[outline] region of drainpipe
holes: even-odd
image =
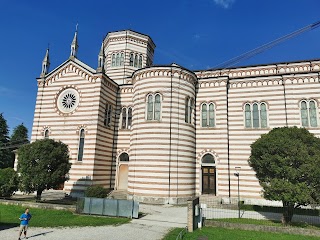
[[[229,95],[230,79],[228,74],[228,77],[226,87],[226,97],[227,105],[226,103],[227,109],[227,155],[228,173],[228,184],[229,198],[231,198],[231,190],[230,167],[230,145],[229,128]]]
[[[171,154],[172,148],[172,99],[173,95],[172,92],[173,88],[172,83],[173,79],[172,66],[171,69],[171,75],[170,92],[170,123],[170,127],[169,131],[170,131],[169,135],[170,139],[169,150],[169,177],[168,181],[169,185],[168,200],[168,205],[171,195],[171,160],[172,152]]]

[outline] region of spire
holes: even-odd
[[[103,40],[101,46],[100,51],[98,57],[98,63],[97,72],[101,72],[104,73],[104,65],[105,59],[104,48],[104,44]]]
[[[72,57],[76,58],[77,54],[78,46],[79,48],[78,43],[77,37],[78,31],[78,23],[76,26],[76,29],[73,40],[71,44],[71,50],[70,57]]]
[[[40,76],[41,77],[43,77],[48,73],[50,64],[49,55],[49,45],[48,48],[47,48],[45,56],[42,62],[42,70]]]

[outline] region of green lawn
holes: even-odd
[[[205,227],[197,230],[192,233],[188,233],[184,236],[183,240],[195,240],[199,239],[218,240],[225,240],[229,239],[236,240],[282,240],[319,240],[319,237],[313,237],[280,233],[260,232],[256,231],[236,230],[238,229],[232,230],[223,228],[209,227]],[[168,233],[163,240],[176,240],[177,236],[182,229],[183,228],[175,228]]]
[[[32,214],[32,218],[28,225],[35,227],[55,227],[84,226],[91,226],[114,225],[126,223],[130,221],[130,219],[124,218],[118,218],[98,216],[90,216],[73,214],[72,212],[61,210],[44,209],[34,208],[30,208],[30,213]],[[10,205],[6,205],[0,204],[0,225],[11,225],[16,226],[20,224],[19,217],[24,212],[25,208],[20,206]]]
[[[236,223],[247,224],[264,225],[269,226],[284,227],[284,226],[280,221],[270,220],[260,220],[256,219],[234,218],[227,218],[223,219],[218,219],[210,220],[206,220],[206,222],[215,221],[223,222]],[[313,225],[306,223],[302,223],[291,222],[290,225],[287,226],[291,227],[295,227],[311,229],[320,230],[320,225]]]

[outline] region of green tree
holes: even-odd
[[[37,190],[37,199],[40,200],[42,192],[47,189],[57,188],[59,185],[64,183],[67,179],[67,173],[69,172],[71,165],[69,162],[69,157],[68,148],[66,144],[49,139],[41,139],[43,140],[38,140],[30,144],[25,145],[19,148],[18,153],[18,172],[20,172],[21,185],[20,190],[30,193]]]
[[[3,197],[11,197],[15,190],[16,192],[18,189],[19,180],[17,172],[12,168],[7,168],[3,169],[0,169],[0,196]]]
[[[6,121],[4,117],[2,112],[0,115],[0,169],[10,167],[12,167],[13,164],[11,160],[12,160],[12,156],[10,151],[8,148],[9,138],[8,134],[9,134],[8,126]]]
[[[15,155],[13,151],[18,149],[18,148],[24,144],[25,144],[29,143],[28,136],[28,130],[22,123],[14,128],[13,132],[10,139],[10,143],[11,159],[11,166],[12,168],[15,160]]]
[[[283,205],[283,213],[282,222],[285,224],[291,222],[294,211],[294,209],[304,205],[320,203],[320,193],[320,139],[316,137],[307,130],[303,128],[291,127],[274,128],[267,134],[263,135],[251,145],[251,155],[249,159],[249,164],[255,171],[260,184],[263,188],[263,194],[266,199],[273,200],[282,201]]]

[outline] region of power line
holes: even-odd
[[[314,23],[306,26],[293,32],[279,38],[263,45],[247,52],[217,65],[212,68],[222,68],[222,69],[234,66],[236,64],[244,60],[248,59],[273,47],[283,42],[299,35],[305,32],[313,30],[319,27],[320,25],[320,21],[318,21]]]

